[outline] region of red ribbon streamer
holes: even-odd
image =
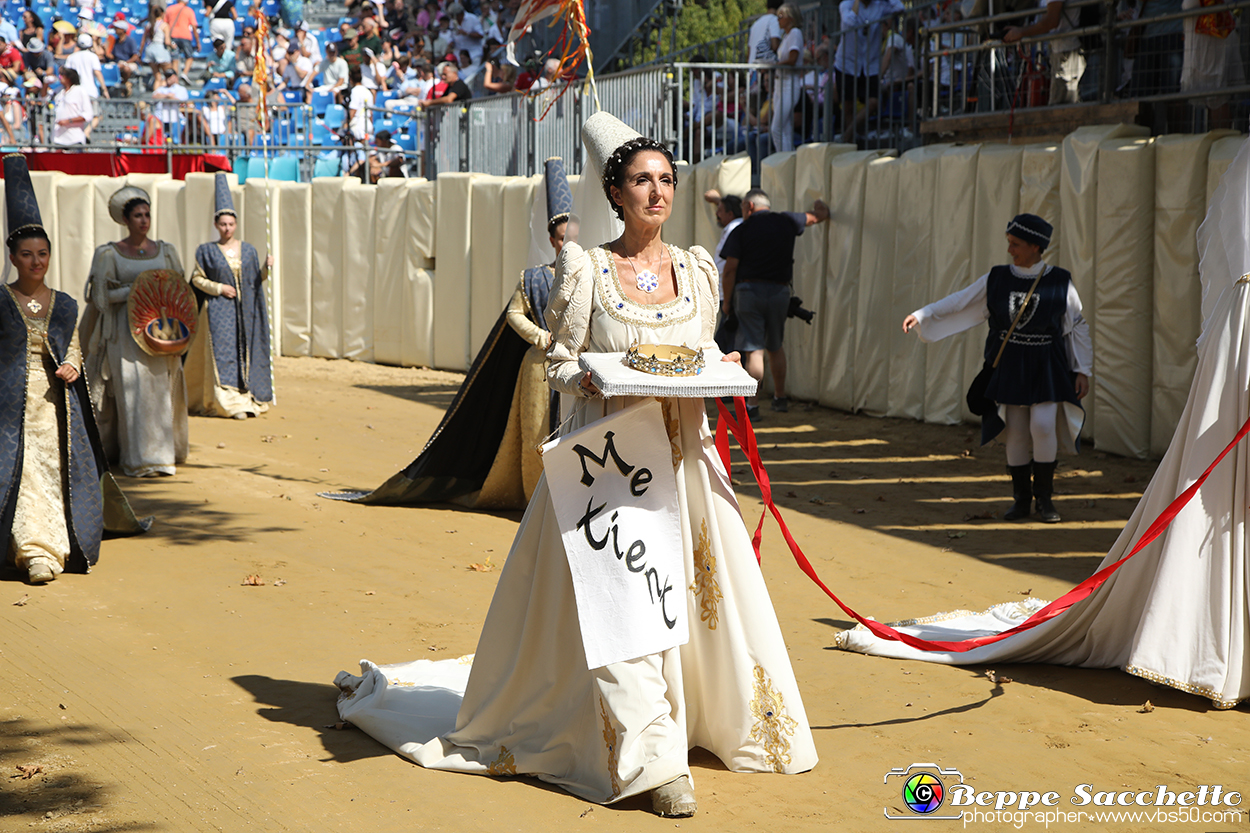
[[[863,617],[845,604],[823,583],[791,534],[772,498],[771,486],[758,452],[755,435],[748,418],[744,399],[738,396],[735,400],[736,418],[717,400],[720,418],[716,428],[715,443],[728,474],[730,470],[730,450],[728,434],[732,433],[738,444],[746,454],[760,489],[765,508],[752,541],[758,561],[764,520],[770,512],[776,520],[784,538],[800,569],[846,613],[880,638],[900,642],[922,651],[962,653],[1031,629],[1061,614],[1073,605],[1089,596],[1125,563],[1162,534],[1180,511],[1193,497],[1219,463],[1250,431],[1250,418],[1245,422],[1232,440],[1194,483],[1178,496],[1155,520],[1126,556],[1097,572],[1017,626],[1000,633],[958,641],[929,641],[901,632],[884,624]]]

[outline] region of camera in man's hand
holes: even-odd
[[[787,318],[798,318],[804,321],[806,324],[811,325],[814,318],[815,312],[807,309],[802,306],[802,299],[797,296],[790,296],[789,306],[787,312]]]

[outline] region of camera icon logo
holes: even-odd
[[[959,820],[963,813],[951,815],[938,815],[946,797],[946,782],[963,783],[963,776],[957,769],[940,767],[934,763],[913,763],[906,767],[892,769],[883,777],[883,783],[889,783],[892,777],[901,780],[901,795],[904,805],[912,812],[908,814],[892,814],[889,807],[883,809],[886,818],[897,820]]]

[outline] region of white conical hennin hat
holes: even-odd
[[[635,139],[642,138],[640,134],[609,113],[601,111],[590,116],[583,125],[581,131],[582,140],[594,170],[602,179],[604,165],[610,156],[625,143]]]

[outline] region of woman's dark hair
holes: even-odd
[[[77,71],[71,67],[63,66],[60,70],[60,75],[68,82],[67,86],[70,87],[80,85],[80,77]]]
[[[721,202],[729,213],[735,218],[741,218],[742,214],[742,198],[735,195],[729,195],[721,197]]]
[[[641,152],[652,151],[661,153],[667,159],[673,178],[674,189],[677,184],[678,178],[672,152],[666,145],[646,137],[640,137],[622,144],[605,162],[602,179],[604,192],[612,209],[618,218],[623,220],[623,208],[612,199],[611,187],[623,188],[625,172],[632,160]]]
[[[123,207],[122,212],[124,218],[128,220],[134,209],[140,205],[146,205],[150,207],[150,201],[141,197],[134,197],[126,202]]]
[[[7,244],[10,254],[16,254],[17,246],[19,242],[29,239],[42,239],[49,244],[49,250],[51,247],[50,239],[45,229],[37,226],[34,226],[20,229],[12,233],[8,239]]]

